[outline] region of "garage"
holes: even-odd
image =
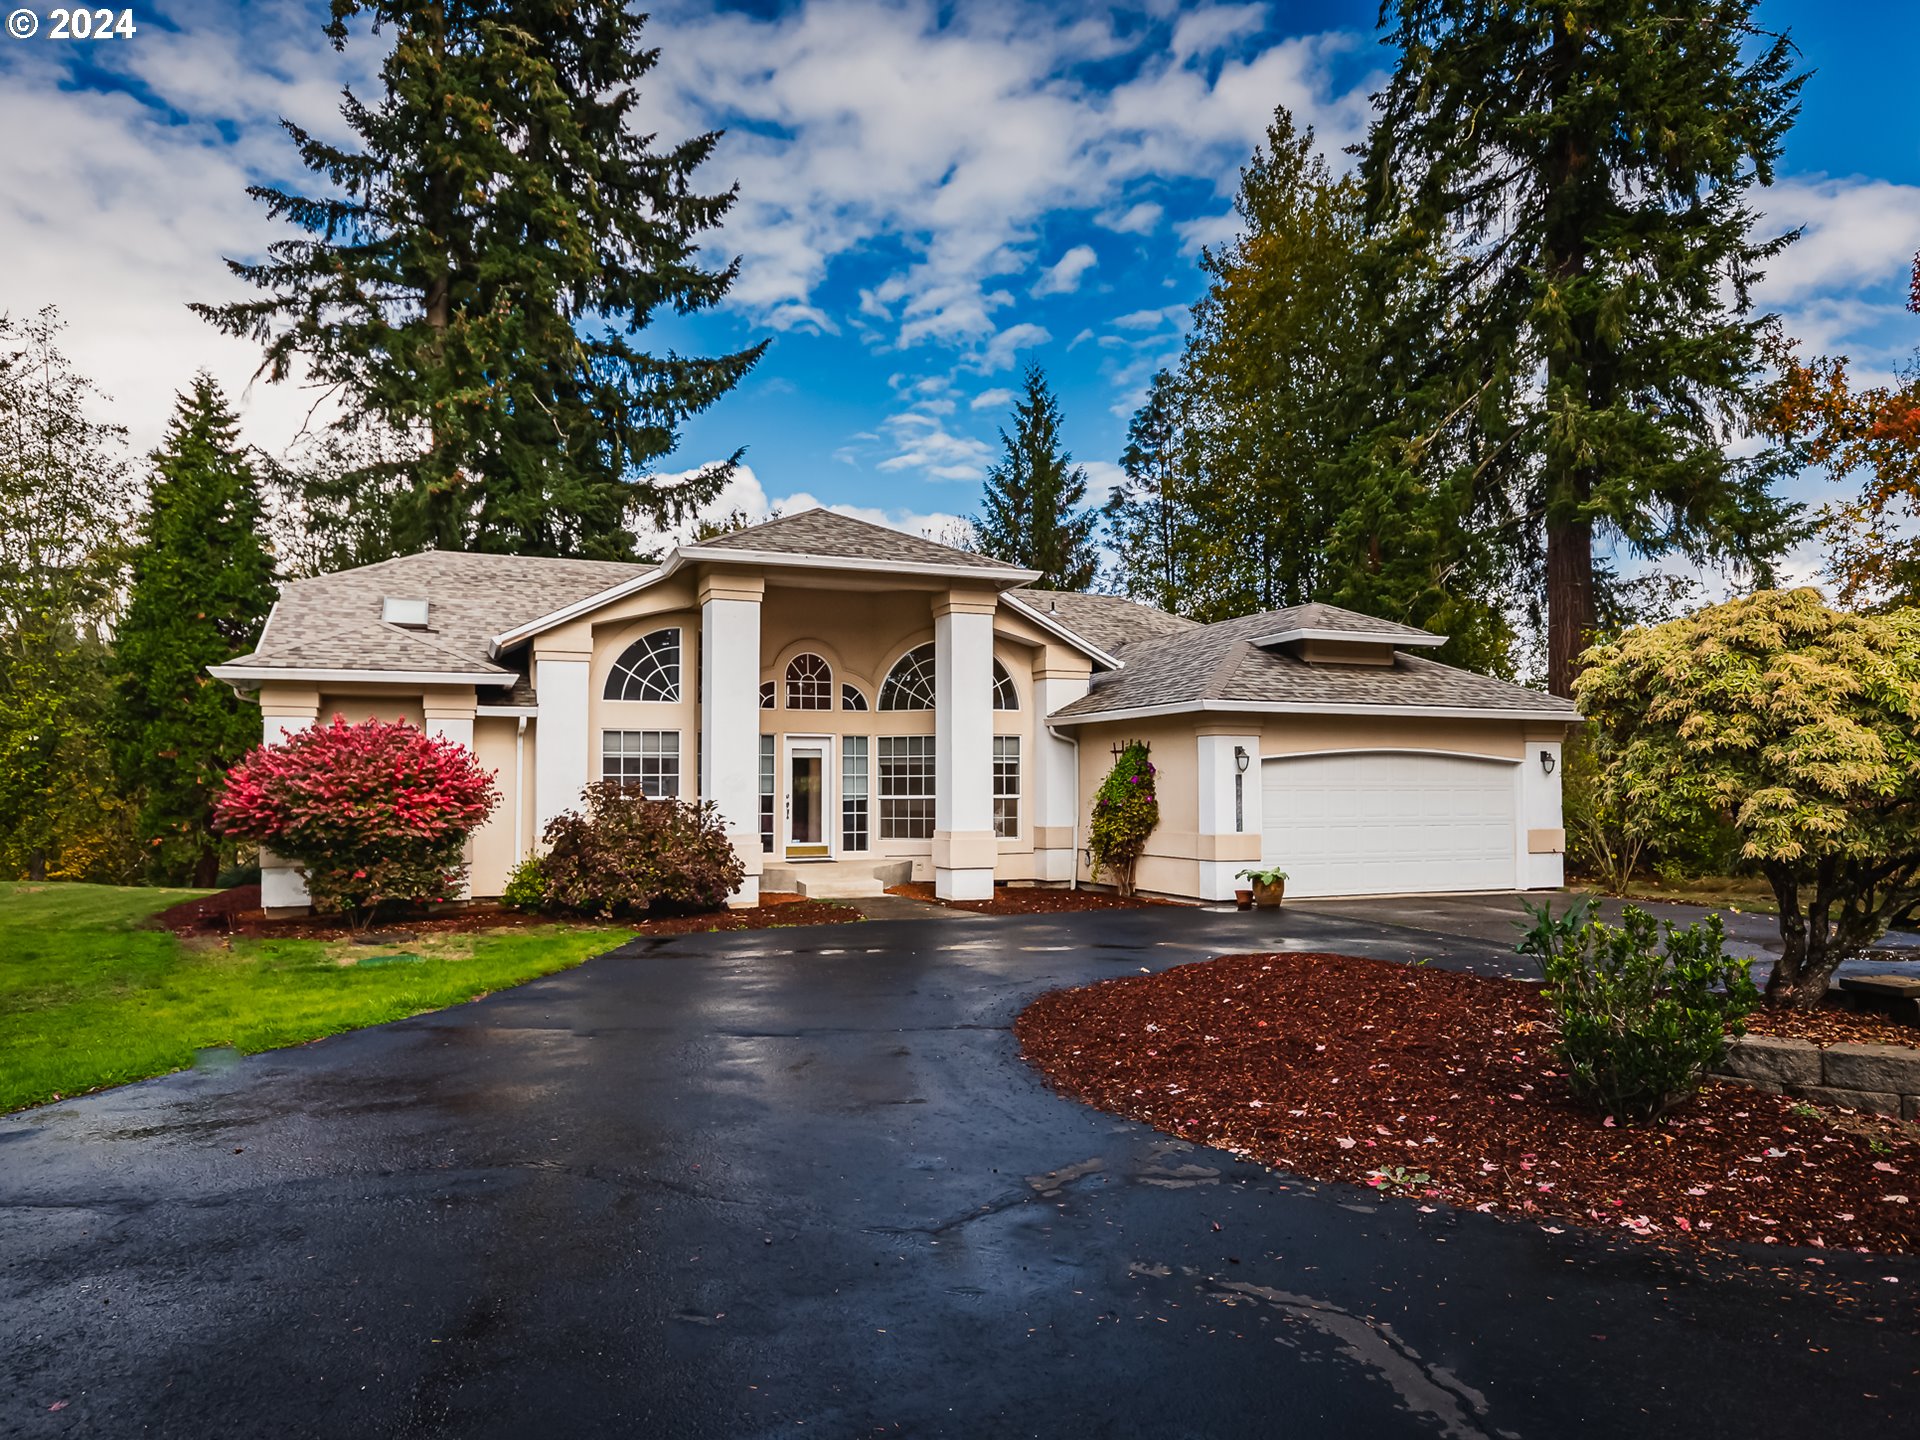
[[[1366,751],[1264,759],[1262,767],[1263,860],[1288,872],[1288,894],[1329,896],[1513,889],[1516,883],[1516,762],[1478,757],[1397,751]]]

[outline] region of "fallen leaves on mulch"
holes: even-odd
[[[1746,1029],[1753,1034],[1807,1040],[1823,1047],[1843,1043],[1890,1044],[1920,1047],[1920,1027],[1905,1024],[1883,1015],[1848,1009],[1835,1002],[1811,1010],[1758,1010],[1749,1017]]]
[[[1920,1248],[1920,1131],[1876,1117],[1850,1118],[1845,1128],[1789,1114],[1790,1099],[1716,1083],[1653,1126],[1626,1126],[1578,1106],[1553,1068],[1553,1021],[1537,990],[1520,982],[1325,953],[1235,956],[1043,995],[1014,1025],[1025,1055],[1058,1089],[1085,1102],[1306,1177],[1362,1184],[1430,1206],[1438,1203],[1654,1237],[1909,1252]]]
[[[1142,908],[1151,906],[1176,905],[1181,902],[1141,896],[1124,897],[1101,891],[1005,886],[996,887],[993,899],[985,901],[938,900],[933,885],[925,882],[910,882],[888,887],[889,894],[987,914],[1035,914]]]
[[[352,937],[355,932],[346,923],[311,915],[269,919],[260,908],[260,886],[251,884],[179,904],[154,914],[147,923],[185,937],[223,935],[256,938],[337,940]],[[614,922],[645,937],[857,921],[859,912],[845,905],[770,892],[758,906],[719,912],[645,919],[624,919]],[[490,902],[478,902],[462,908],[388,922],[382,928],[402,930],[411,935],[465,933],[554,924],[554,917],[511,910]]]

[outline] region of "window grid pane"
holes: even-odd
[[[934,645],[928,643],[911,650],[898,661],[882,683],[878,699],[878,708],[883,711],[930,710],[935,706]]]
[[[1019,707],[1018,695],[1010,675],[998,659],[993,662],[993,709],[1000,711],[1017,711]]]
[[[772,681],[762,682],[759,691],[759,704],[761,709],[774,709],[775,687]]]
[[[868,738],[863,736],[848,736],[843,739],[842,773],[843,791],[842,848],[847,851],[864,851],[870,848]]]
[[[1020,738],[1001,736],[994,739],[993,772],[994,825],[996,837],[1006,839],[1018,838],[1019,828],[1020,766]]]
[[[775,793],[776,762],[775,757],[775,736],[762,734],[759,738],[759,815],[760,837],[763,853],[771,853],[774,845]]]
[[[824,711],[832,708],[832,670],[820,656],[810,653],[804,653],[791,660],[786,672],[786,704],[788,709]]]
[[[934,737],[914,736],[878,738],[878,769],[881,839],[931,839],[934,831],[935,788]]]
[[[848,682],[841,685],[841,708],[847,711],[868,711],[867,697],[856,687]]]
[[[681,697],[681,631],[677,628],[667,628],[647,634],[626,649],[610,672],[604,694],[606,699],[627,701],[678,702]]]
[[[677,798],[680,791],[680,736],[678,731],[603,731],[602,778],[621,782],[652,799]]]

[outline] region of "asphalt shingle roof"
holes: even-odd
[[[1023,587],[1006,592],[1117,659],[1130,646],[1202,629],[1199,622],[1118,596],[1054,591]]]
[[[1358,638],[1394,638],[1432,643],[1443,638],[1428,630],[1317,602],[1287,608],[1273,613],[1284,618],[1274,628],[1274,632],[1293,630],[1315,630],[1350,634]]]
[[[644,574],[654,567],[644,564],[430,551],[287,584],[255,651],[228,663],[259,668],[498,672],[506,684],[515,674],[488,657],[491,637]],[[382,601],[388,596],[429,600],[429,628],[417,631],[382,621]]]
[[[1396,650],[1390,666],[1313,663],[1251,643],[1255,638],[1302,627],[1296,607],[1218,622],[1128,648],[1122,669],[1095,676],[1089,694],[1056,712],[1053,718],[1087,718],[1136,708],[1193,705],[1207,702],[1461,709],[1564,714],[1570,721],[1578,716],[1572,703],[1537,691]]]
[[[689,548],[731,550],[965,567],[1006,571],[1018,569],[990,556],[961,550],[927,539],[822,509],[813,509],[789,515],[701,542]]]

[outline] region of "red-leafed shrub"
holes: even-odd
[[[259,841],[303,870],[315,910],[350,915],[356,924],[366,924],[383,904],[446,900],[464,876],[463,847],[468,837],[490,814],[499,796],[493,777],[465,746],[403,724],[373,720],[351,725],[336,717],[330,725],[313,727],[251,751],[230,772],[215,805],[214,822],[224,834]]]
[[[544,889],[535,908],[609,916],[619,913],[718,910],[743,881],[745,870],[715,807],[671,799],[648,799],[613,781],[599,781],[584,788],[585,814],[567,812],[551,820],[542,835],[549,849],[539,862],[538,883]]]

